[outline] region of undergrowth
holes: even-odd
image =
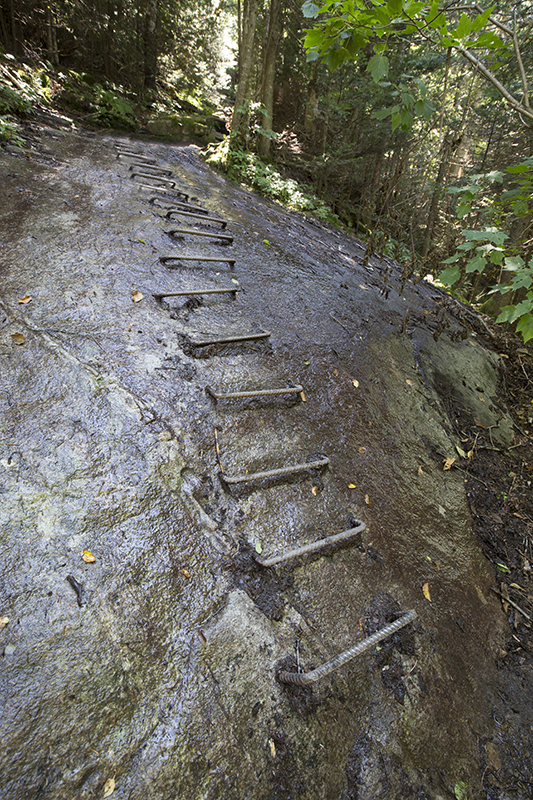
[[[311,188],[290,178],[285,178],[275,166],[264,162],[256,153],[246,152],[230,143],[229,135],[222,143],[209,145],[204,152],[204,159],[213,167],[223,171],[234,181],[252,187],[266,197],[294,210],[305,212],[323,221],[328,222],[338,227],[343,223],[330,207],[316,196]]]

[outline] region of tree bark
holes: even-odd
[[[241,46],[239,78],[236,95],[235,104],[231,125],[231,138],[236,139],[243,139],[245,135],[245,124],[248,117],[247,104],[250,100],[249,93],[249,86],[253,60],[253,54],[258,7],[258,0],[243,0],[241,13],[242,19]]]
[[[276,58],[281,32],[281,0],[271,0],[270,7],[267,42],[264,52],[261,91],[261,103],[263,107],[261,118],[261,125],[264,130],[271,131],[273,127],[273,116],[274,88],[276,68]],[[268,159],[272,139],[269,135],[261,134],[258,145],[258,151],[261,158]]]
[[[156,88],[157,65],[158,59],[157,34],[158,8],[158,0],[149,0],[146,18],[144,49],[144,89],[155,90]]]

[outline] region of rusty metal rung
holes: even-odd
[[[221,400],[270,396],[276,396],[286,394],[300,394],[303,390],[303,386],[298,384],[297,386],[278,389],[263,389],[259,390],[235,392],[224,394],[217,393],[211,386],[206,386],[205,390],[210,396],[216,400]]]
[[[337,544],[350,539],[366,530],[366,524],[357,520],[357,526],[334,535],[323,538],[311,543],[289,551],[283,554],[271,557],[263,560],[259,555],[254,553],[254,558],[260,565],[266,567],[273,566],[280,564],[309,553],[318,551],[330,545]]]
[[[160,191],[163,196],[153,196],[149,198],[148,202],[156,207],[167,208],[170,206],[157,206],[156,201],[164,202],[165,201],[172,202],[175,204],[179,204],[180,197],[187,204],[190,196],[187,193],[175,188],[172,194],[169,190],[161,189],[151,185],[138,184],[138,188],[148,189],[152,192],[156,191]],[[195,210],[199,207],[192,206]]]
[[[152,296],[157,299],[161,299],[167,297],[196,296],[201,295],[220,294],[231,293],[236,294],[240,290],[239,286],[234,288],[203,289],[197,290],[175,292],[153,293]]]
[[[153,173],[159,173],[160,176],[172,176],[173,174],[172,170],[163,168],[156,165],[152,165],[147,163],[143,165],[146,169],[152,170],[154,172],[142,174],[146,177],[157,177],[159,176]],[[132,165],[128,168],[130,172],[134,172],[140,165]],[[140,173],[134,173],[138,175],[142,173]]]
[[[226,234],[218,232],[200,231],[193,229],[181,228],[170,230],[165,232],[169,235],[173,235],[178,234],[189,235],[222,239],[228,242],[228,243],[232,243],[234,238],[231,234]]]
[[[176,187],[176,181],[163,177],[140,172],[132,172],[131,177],[132,181],[136,177],[140,177],[144,179],[152,179],[164,185],[168,185],[171,189]],[[150,184],[143,184],[146,186],[150,186]],[[154,188],[152,185],[152,189]]]
[[[279,476],[294,474],[315,469],[329,465],[330,459],[326,457],[312,462],[308,462],[286,467],[253,473],[234,476],[229,476],[224,473],[219,473],[219,477],[226,483],[232,485],[240,483],[249,482]]]
[[[156,165],[157,163],[156,159],[155,159],[135,153],[123,152],[119,152],[117,155],[117,159],[126,158],[134,160],[139,162],[143,165],[149,166]]]
[[[233,269],[235,264],[235,258],[214,256],[208,256],[200,254],[196,254],[192,255],[178,255],[162,256],[158,259],[163,265],[170,261],[178,260],[185,261],[221,262],[230,264],[230,268]]]
[[[220,223],[223,229],[225,229],[227,225],[227,221],[221,218],[208,216],[208,212],[207,209],[202,209],[191,206],[195,211],[188,211],[184,206],[184,210],[178,209],[172,209],[167,212],[166,217],[167,219],[171,219],[173,215],[192,217],[208,222]],[[202,213],[194,213],[199,210]]]
[[[246,341],[253,341],[270,337],[272,332],[267,331],[263,331],[259,333],[231,336],[219,337],[212,339],[198,341],[186,335],[189,344],[198,347],[220,344],[245,342]]]

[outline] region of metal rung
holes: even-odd
[[[117,159],[124,158],[133,159],[140,162],[144,165],[148,166],[157,164],[156,159],[151,158],[138,154],[129,153],[125,152],[119,152],[117,155]]]
[[[187,335],[185,335],[189,344],[196,347],[200,347],[219,344],[234,343],[249,341],[253,341],[270,337],[272,332],[267,331],[263,331],[259,333],[234,336],[217,337],[217,338],[206,340],[200,340],[200,341],[193,339]]]
[[[240,483],[249,482],[279,476],[294,474],[315,469],[329,465],[330,459],[326,457],[319,460],[276,469],[248,474],[244,474],[231,477],[223,473],[219,473],[220,478],[226,483],[232,485]]]
[[[200,231],[193,229],[187,229],[180,228],[166,231],[166,233],[169,235],[181,234],[222,239],[228,243],[232,243],[234,239],[233,235],[217,232]]]
[[[290,683],[301,686],[313,683],[329,674],[357,656],[370,649],[384,639],[393,634],[417,618],[416,610],[410,610],[401,617],[334,658],[309,673],[303,673],[283,671],[278,674],[278,680],[285,683]]]
[[[240,290],[239,286],[234,288],[205,289],[188,291],[157,293],[153,293],[152,296],[157,299],[169,297],[194,296],[216,294],[227,294],[231,293],[236,295]]]
[[[227,225],[227,221],[219,218],[208,216],[209,212],[205,209],[195,208],[195,211],[188,211],[185,206],[184,209],[173,209],[168,211],[166,215],[166,219],[171,219],[173,215],[192,217],[200,219],[203,221],[220,223],[223,229],[225,229]],[[201,213],[194,213],[197,211],[201,211]]]
[[[358,534],[366,531],[366,525],[362,522],[358,521],[358,525],[350,529],[334,535],[326,537],[314,542],[286,552],[284,554],[265,559],[261,559],[258,554],[254,553],[254,558],[261,566],[268,567],[283,563],[292,559],[309,553],[318,551],[328,546],[349,540]]]
[[[234,269],[235,262],[234,258],[214,256],[207,256],[200,254],[196,254],[194,255],[180,255],[162,256],[158,259],[162,264],[166,264],[169,261],[173,261],[177,260],[184,261],[222,262],[230,264],[230,269]]]
[[[205,390],[214,400],[221,400],[247,398],[266,396],[276,396],[286,394],[300,394],[303,390],[303,386],[297,384],[296,386],[279,389],[267,389],[248,391],[235,392],[224,394],[220,394],[216,392],[209,386],[205,386]]]
[[[176,181],[166,178],[149,174],[137,172],[132,172],[131,177],[132,181],[136,177],[140,177],[144,179],[152,179],[161,183],[167,185],[171,188],[176,188]],[[146,186],[150,186],[150,184],[143,184]],[[152,185],[152,189],[154,188]]]
[[[144,167],[158,173],[162,176],[172,176],[173,174],[172,170],[167,169],[160,167],[156,165],[145,164]],[[128,168],[130,172],[134,172],[140,165],[132,165]],[[144,177],[158,177],[150,173],[144,173]],[[139,175],[140,173],[134,173]]]
[[[180,202],[178,201],[182,198],[184,203],[188,203],[189,195],[186,193],[176,188],[173,193],[167,190],[162,189],[158,190],[158,188],[151,185],[138,184],[138,188],[148,189],[152,192],[156,191],[160,191],[162,196],[153,196],[148,199],[148,202],[153,205],[156,205],[156,201],[164,202],[165,201],[172,202],[175,204]],[[161,206],[161,208],[167,208],[170,206]],[[197,208],[193,206],[193,208]]]

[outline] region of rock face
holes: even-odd
[[[450,396],[509,441],[509,419],[497,405],[498,359],[471,334],[457,343],[463,328],[430,285],[408,286],[407,299],[383,288],[396,277],[394,264],[373,259],[365,268],[357,241],[268,204],[205,169],[193,148],[134,141],[128,145],[173,171],[183,191],[226,219],[234,237],[235,271],[223,262],[159,262],[160,255],[227,255],[229,247],[185,233],[170,240],[168,229],[198,225],[194,216],[164,220],[166,201],[129,178],[128,160],[116,157],[115,140],[41,129],[41,151],[32,160],[3,156],[0,370],[1,616],[10,620],[0,631],[3,706],[0,770],[4,798],[102,798],[107,789],[119,800],[228,799],[372,800],[480,796],[479,748],[495,736],[490,706],[499,687],[494,661],[502,639],[503,614],[490,593],[491,571],[473,536],[461,471],[443,471],[443,459],[456,457],[459,443],[448,420]],[[309,689],[278,684],[279,665],[315,668],[412,607],[419,613],[416,623]],[[346,529],[356,518],[368,525],[362,537],[339,550],[319,553],[275,569],[259,567],[252,553],[270,555]],[[235,486],[224,484],[219,473],[232,476],[298,464],[326,453],[329,468]],[[290,396],[214,401],[204,392],[285,387],[302,383],[305,398]],[[193,342],[259,332],[270,331],[269,339],[198,347]],[[232,294],[154,298],[157,293],[236,287],[246,290]],[[221,230],[205,222],[198,231]]]
[[[148,121],[146,127],[149,133],[158,136],[179,141],[191,137],[206,143],[222,140],[225,127],[224,121],[213,115],[195,115],[173,114],[159,117]]]

